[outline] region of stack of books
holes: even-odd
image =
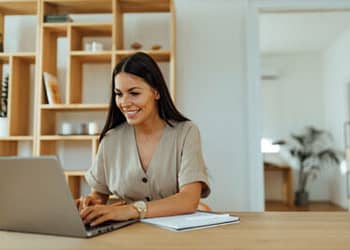
[[[45,15],[44,20],[44,22],[50,23],[63,22],[71,22],[74,20],[67,14],[61,14],[59,15]]]

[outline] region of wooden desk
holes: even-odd
[[[290,166],[279,166],[264,162],[264,172],[278,172],[282,173],[283,181],[283,185],[282,190],[284,198],[285,196],[285,201],[288,206],[293,206],[294,198],[293,194],[292,179],[292,170]]]
[[[131,225],[125,228],[90,239],[82,239],[32,234],[28,234],[0,231],[0,249],[7,249],[101,249],[147,249],[158,250],[176,249],[180,250],[209,249],[274,249],[278,250],[285,249],[317,250],[328,249],[350,249],[350,213],[346,212],[263,212],[259,213],[233,213],[241,217],[241,223],[206,229],[186,232],[173,232],[153,226],[139,223]]]

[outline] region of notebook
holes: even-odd
[[[36,233],[78,237],[89,237],[115,230],[133,223],[138,220],[134,220],[119,222],[108,222],[96,227],[89,227],[85,226],[80,217],[79,213],[66,182],[64,174],[59,162],[55,157],[48,156],[46,157],[32,157],[28,158],[6,157],[0,157],[0,195],[1,199],[0,214],[0,230]]]
[[[174,231],[185,231],[212,227],[240,222],[240,218],[236,216],[232,216],[229,214],[222,214],[198,211],[194,213],[190,214],[171,216],[152,218],[142,219],[141,222],[151,224],[167,229]]]

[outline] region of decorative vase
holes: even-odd
[[[7,137],[9,133],[8,130],[8,118],[6,117],[0,117],[0,137]]]
[[[309,196],[308,192],[304,191],[296,191],[295,194],[295,205],[298,206],[307,206],[309,202]]]

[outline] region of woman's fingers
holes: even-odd
[[[104,222],[112,219],[111,216],[111,214],[109,213],[102,215],[93,220],[90,225],[93,226],[99,225],[100,224]]]
[[[84,223],[89,223],[96,219],[97,218],[107,213],[108,213],[108,208],[105,206],[95,205],[97,206],[92,206],[86,207],[86,208],[82,210],[81,215],[80,213],[82,220],[83,218]]]
[[[88,201],[89,203],[89,199],[88,197],[90,196],[84,196],[86,197],[82,197],[78,200],[80,200],[79,205],[79,211],[83,210],[86,206],[87,208]]]
[[[92,205],[96,205],[103,204],[103,200],[101,199],[95,198],[91,196],[87,195],[89,196],[81,197],[80,199],[76,200],[76,204],[79,210],[80,211],[87,207]]]
[[[93,212],[94,207],[89,206],[91,207],[86,207],[80,211],[80,215],[82,220],[85,221],[87,216],[92,212]]]
[[[117,216],[116,215],[116,211],[114,211],[118,208],[108,205],[94,205],[96,206],[91,206],[87,207],[81,211],[81,215],[80,213],[82,219],[85,224],[90,223],[92,227],[93,226],[97,225],[109,220],[118,220]]]
[[[90,223],[99,217],[103,215],[103,212],[101,210],[95,209],[85,217],[84,222],[85,223]]]

